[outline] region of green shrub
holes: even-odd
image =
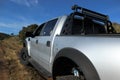
[[[26,27],[23,27],[21,31],[19,33],[19,37],[22,41],[26,38],[25,35],[26,32],[34,32],[34,30],[39,26],[37,24],[33,24]]]

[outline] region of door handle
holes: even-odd
[[[51,43],[50,41],[47,41],[46,44],[47,47],[50,47]]]
[[[28,41],[30,41],[30,38],[28,38]]]
[[[36,44],[38,44],[38,40],[36,40]]]

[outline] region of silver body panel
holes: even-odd
[[[56,37],[54,45],[55,45],[55,49],[56,48],[54,53],[56,53],[63,48],[68,48],[66,47],[72,48],[78,50],[84,54],[84,55],[88,57],[88,58],[92,63],[96,69],[99,75],[101,80],[120,80],[120,63],[119,65],[120,61],[120,38],[110,37],[106,37],[90,36],[67,36],[69,37],[64,36],[62,37]]]
[[[56,24],[52,34],[50,35],[52,36],[38,36],[34,38],[31,38],[31,42],[28,41],[28,39],[26,39],[28,43],[29,42],[28,46],[29,54],[31,57],[48,71],[51,73],[52,73],[52,67],[54,60],[55,57],[59,51],[65,48],[72,48],[77,50],[83,53],[91,62],[94,66],[98,73],[98,76],[99,74],[101,80],[120,80],[120,36],[102,36],[98,35],[94,36],[93,35],[85,36],[87,35],[79,36],[60,36],[61,31],[64,24],[67,18],[67,16],[64,16],[59,18],[57,24]],[[48,40],[51,41],[51,45],[50,47],[46,47],[46,43]],[[38,42],[38,44],[35,43],[37,38]]]

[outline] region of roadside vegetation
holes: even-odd
[[[113,23],[113,27],[114,27],[117,33],[120,33],[120,24],[116,23]]]
[[[23,27],[21,31],[20,29],[19,36],[19,38],[23,41],[25,38],[25,33],[28,32],[34,32],[34,30],[39,26],[37,24],[33,24],[26,27]]]
[[[44,80],[36,70],[31,66],[25,66],[20,63],[20,61],[19,57],[20,51],[22,47],[22,43],[20,41],[19,37],[12,37],[5,39],[1,41],[0,42],[0,66],[2,65],[2,67],[0,67],[0,75],[1,73],[0,78],[3,78],[0,80]]]
[[[0,40],[2,40],[6,38],[9,38],[11,36],[9,35],[4,33],[0,33]]]
[[[0,80],[43,80],[45,79],[41,77],[38,71],[37,71],[31,66],[25,66],[20,63],[20,57],[19,59],[20,51],[22,48],[22,41],[25,37],[24,35],[26,31],[30,31],[30,32],[34,30],[37,26],[38,25],[31,25],[27,27],[24,27],[20,32],[18,36],[9,36],[6,34],[1,33],[0,38],[3,38],[0,41]],[[3,35],[4,37],[4,38],[2,37]]]

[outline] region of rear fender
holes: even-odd
[[[84,74],[86,78],[86,80],[100,80],[100,79],[97,72],[95,68],[89,59],[81,52],[75,49],[70,48],[66,48],[64,49],[63,49],[60,51],[59,52],[56,56],[54,61],[59,58],[62,57],[66,57],[70,59],[76,64],[77,64]]]

